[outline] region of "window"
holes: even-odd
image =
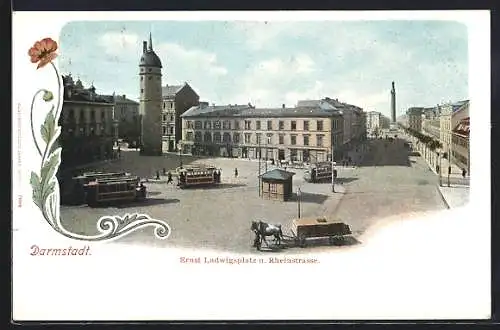
[[[251,142],[251,134],[249,133],[245,133],[244,136],[244,142],[248,144]]]
[[[219,132],[215,132],[214,135],[214,142],[216,143],[220,143],[221,141],[221,134]]]
[[[144,89],[142,89],[140,90],[141,94],[144,93]]]
[[[239,143],[240,141],[240,134],[238,133],[234,133],[233,136],[233,142],[235,143]]]
[[[169,129],[171,135],[175,134],[174,133],[174,127],[172,126],[170,126]]]
[[[143,81],[144,77],[142,76],[141,75],[140,80]]]
[[[304,121],[303,124],[304,125],[303,129],[304,131],[308,131],[309,129],[309,121]]]
[[[231,141],[230,134],[226,132],[226,133],[223,134],[223,142],[228,143],[232,142]]]
[[[221,127],[221,122],[218,120],[214,122],[214,129],[220,129]]]
[[[261,124],[260,120],[257,120],[256,123],[256,130],[260,130],[261,128]]]
[[[195,134],[195,141],[197,142],[201,142],[202,140],[202,133],[200,131],[196,131]]]
[[[272,144],[272,140],[273,134],[271,133],[272,134],[267,134],[267,138],[266,143],[268,144]]]
[[[279,121],[279,130],[284,130],[284,121]]]
[[[148,80],[151,80],[153,78],[150,76],[149,75]]]
[[[268,121],[267,122],[267,130],[272,130],[272,121],[270,120]]]
[[[193,129],[193,121],[187,121],[187,128],[189,129]]]
[[[189,141],[193,141],[193,132],[187,132],[186,135],[186,140]]]
[[[279,186],[275,183],[270,183],[269,185],[269,189],[270,193],[277,193],[277,186]]]
[[[318,147],[323,147],[323,142],[324,136],[322,135],[317,135],[316,140],[317,143],[316,143]]]
[[[202,122],[200,121],[195,121],[195,129],[201,129],[202,127]]]
[[[167,108],[166,107],[166,102],[164,102],[163,105],[163,109]]]
[[[239,130],[240,128],[239,121],[237,120],[235,121],[234,122],[234,129]]]
[[[148,72],[152,72],[152,69],[150,68],[148,68]]]
[[[284,144],[284,134],[279,134],[279,143],[280,145]]]
[[[164,113],[163,118],[164,123],[166,120],[167,122],[167,117]]]
[[[291,135],[291,145],[296,145],[296,135]]]
[[[204,124],[204,129],[211,129],[211,121],[205,121]]]
[[[211,142],[212,139],[211,134],[210,132],[205,132],[204,137],[204,142]]]
[[[303,145],[305,146],[309,146],[309,135],[304,135],[303,138]]]
[[[296,121],[291,121],[291,130],[296,130]]]
[[[257,133],[256,136],[256,142],[257,144],[261,144],[262,140],[261,142],[261,133]]]
[[[223,129],[227,130],[230,129],[231,129],[230,121],[229,120],[225,120],[224,122],[223,120]]]
[[[245,123],[245,130],[250,130],[251,128],[251,122],[249,120],[245,120],[244,125]]]
[[[167,133],[167,127],[163,126],[162,127],[163,131],[163,135],[166,135]]]

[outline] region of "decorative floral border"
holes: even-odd
[[[60,197],[59,186],[56,174],[61,161],[61,148],[56,143],[62,129],[57,123],[62,110],[61,77],[53,61],[57,56],[58,43],[50,38],[45,38],[34,43],[28,52],[31,62],[37,64],[37,69],[41,69],[48,64],[52,66],[58,82],[57,103],[53,105],[54,94],[46,89],[40,89],[34,94],[31,105],[30,118],[32,137],[38,153],[42,158],[39,172],[31,171],[30,182],[32,189],[32,197],[33,201],[41,211],[44,218],[55,231],[69,238],[88,241],[109,241],[125,236],[140,228],[148,226],[154,226],[154,234],[159,239],[165,239],[172,233],[169,225],[164,221],[151,218],[145,214],[130,214],[101,217],[97,222],[97,228],[100,234],[92,236],[80,235],[66,230],[60,221]],[[40,126],[40,132],[43,142],[37,140],[34,128],[33,116],[35,101],[40,94],[44,101],[52,105],[43,122]]]

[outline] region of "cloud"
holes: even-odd
[[[285,57],[277,57],[266,59],[256,63],[248,68],[243,75],[243,79],[236,84],[237,92],[235,97],[231,98],[231,103],[245,103],[249,101],[258,106],[274,107],[279,106],[283,103],[289,104],[296,103],[296,99],[292,101],[293,95],[304,95],[304,90],[300,89],[303,86],[309,89],[313,89],[318,87],[310,87],[316,84],[313,73],[316,71],[316,63],[309,55],[302,53]]]
[[[132,52],[132,54],[136,54],[142,50],[142,48],[139,42],[139,38],[137,34],[111,31],[112,32],[107,32],[100,36],[98,40],[98,44],[105,49],[106,54],[114,56],[121,56],[124,54]]]
[[[161,43],[156,49],[163,62],[166,62],[167,66],[167,70],[178,68],[187,76],[184,80],[188,78],[200,79],[201,76],[211,75],[212,76],[222,76],[227,74],[228,70],[222,65],[217,62],[217,54],[197,49],[188,49],[176,43]],[[173,66],[168,66],[171,62]]]

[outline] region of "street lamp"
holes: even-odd
[[[442,172],[441,163],[441,155],[439,151],[437,153],[438,160],[439,174],[438,172],[439,178],[439,186],[442,186],[442,177],[441,170]]]
[[[335,178],[334,174],[335,170],[336,162],[332,161],[331,176],[332,192],[335,192],[335,185],[334,187],[335,182]]]
[[[178,143],[179,159],[179,167],[182,167],[183,166],[182,159],[182,143],[180,142]]]
[[[301,217],[301,192],[300,187],[299,189],[298,187],[296,195],[297,194],[298,216],[299,220]]]
[[[266,150],[265,165],[265,172],[267,172],[267,168],[268,156],[268,146],[270,143],[270,138],[271,137],[267,136],[266,146]]]

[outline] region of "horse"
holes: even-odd
[[[281,229],[281,224],[275,225],[266,223],[262,221],[252,221],[251,229],[256,233],[256,241],[262,239],[266,244],[269,248],[269,245],[266,239],[266,236],[274,236],[274,242],[279,246],[283,238],[282,227]],[[253,245],[257,245],[256,243]]]

